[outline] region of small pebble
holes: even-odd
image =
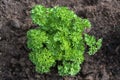
[[[94,78],[93,77],[89,75],[89,76],[86,77],[85,80],[94,80]]]
[[[35,77],[39,79],[40,77],[40,75],[36,74]]]
[[[30,70],[31,69],[27,68],[25,70],[26,74],[29,74]]]
[[[2,55],[2,52],[0,52],[0,55]]]
[[[24,67],[25,66],[25,62],[20,62],[20,65]]]
[[[12,58],[10,62],[13,64],[16,64],[18,61],[16,59]]]
[[[2,29],[2,25],[3,26],[1,22],[0,24],[0,29]]]
[[[20,60],[20,64],[21,66],[25,66],[25,58],[21,58]]]
[[[12,19],[10,23],[12,27],[16,28],[20,28],[20,24],[19,20],[15,19],[13,19],[13,21]]]
[[[1,35],[0,37],[0,41],[2,39]]]
[[[29,78],[29,80],[34,80],[34,78]]]

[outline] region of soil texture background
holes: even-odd
[[[120,80],[120,0],[0,0],[0,80]],[[69,7],[72,10],[80,17],[89,19],[92,25],[92,29],[87,31],[87,32],[92,35],[96,36],[98,38],[103,38],[102,48],[93,56],[88,56],[85,52],[85,57],[86,59],[82,66],[82,70],[75,76],[73,77],[69,76],[65,77],[58,76],[56,69],[52,69],[50,73],[46,74],[40,74],[36,72],[35,73],[34,65],[30,62],[28,57],[29,51],[27,47],[26,46],[26,33],[29,29],[34,28],[37,26],[32,23],[30,15],[30,11],[32,7],[36,5],[36,4],[40,4],[45,6],[48,7],[52,7],[56,6],[56,5]]]

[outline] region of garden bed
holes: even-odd
[[[118,0],[0,0],[0,80],[120,80],[120,5],[120,1]],[[37,26],[32,23],[30,16],[30,11],[32,7],[37,4],[41,4],[47,7],[52,7],[56,6],[56,5],[69,7],[72,10],[80,17],[89,19],[92,25],[92,29],[87,31],[88,33],[93,35],[97,37],[98,38],[103,38],[103,42],[102,47],[94,56],[88,56],[85,52],[85,61],[82,66],[82,69],[76,76],[72,77],[71,76],[63,77],[58,76],[57,71],[56,69],[52,69],[50,73],[46,74],[40,74],[36,72],[34,66],[28,58],[29,51],[27,47],[26,46],[26,33],[29,29],[37,27]]]

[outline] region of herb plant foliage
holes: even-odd
[[[27,45],[30,50],[31,48],[31,51],[29,55],[30,60],[32,61],[35,66],[36,71],[40,73],[46,73],[50,72],[50,68],[55,66],[55,64],[58,68],[58,71],[59,75],[63,76],[72,75],[76,75],[81,69],[80,65],[84,62],[84,57],[85,47],[86,43],[89,47],[88,55],[93,55],[100,49],[102,41],[102,39],[96,40],[96,38],[87,34],[83,31],[86,31],[84,30],[91,27],[91,24],[88,19],[83,19],[77,16],[74,12],[70,10],[66,7],[61,7],[57,6],[53,8],[45,8],[45,7],[40,5],[36,5],[31,11],[31,15],[33,22],[39,26],[39,28],[37,29],[32,29],[27,32]],[[58,64],[60,65],[56,65],[57,62],[62,62]]]

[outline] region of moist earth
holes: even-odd
[[[0,0],[0,80],[120,80],[120,0]],[[33,64],[31,62],[28,57],[29,51],[26,45],[26,33],[29,29],[38,27],[36,26],[38,25],[33,24],[31,20],[30,13],[31,8],[38,4],[40,4],[46,6],[46,7],[63,6],[69,7],[72,10],[80,17],[89,19],[93,27],[89,30],[87,30],[88,33],[98,38],[103,38],[102,48],[94,55],[92,56],[88,56],[86,52],[85,55],[86,60],[82,65],[82,70],[75,76],[70,76],[62,77],[58,75],[57,71],[58,70],[53,68],[50,73],[46,74],[40,74],[36,72],[35,73],[35,68]]]

